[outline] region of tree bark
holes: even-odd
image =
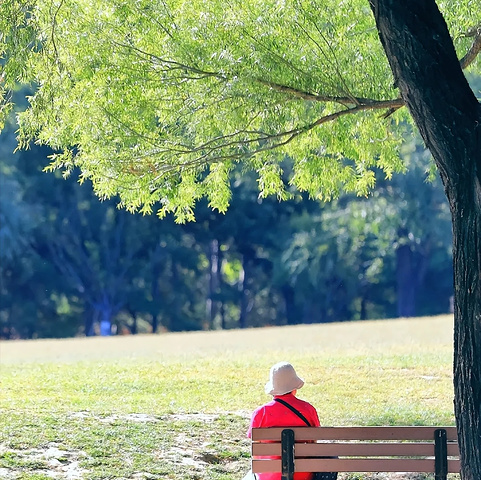
[[[380,38],[384,48],[401,95],[438,167],[450,206],[453,223],[453,250],[455,299],[454,314],[454,382],[455,412],[461,455],[462,479],[467,480],[479,480],[481,476],[481,259],[481,107],[464,76],[445,22],[434,0],[370,0]]]

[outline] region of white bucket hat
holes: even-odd
[[[277,395],[283,395],[297,389],[301,388],[304,384],[304,380],[298,377],[293,366],[287,362],[279,362],[271,367],[269,379],[265,386],[265,392],[270,395],[276,396]]]

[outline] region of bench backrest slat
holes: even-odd
[[[320,444],[296,443],[295,452],[298,457],[322,456],[320,455],[330,456],[334,455],[341,456],[434,456],[434,443],[388,443],[374,442],[372,443],[326,443]],[[252,456],[281,456],[281,443],[256,443],[252,445]],[[459,449],[457,444],[448,444],[448,456],[459,456]]]
[[[358,458],[354,459],[297,459],[295,463],[295,472],[331,471],[354,472],[412,472],[425,473],[434,472],[434,459],[385,458],[380,459],[376,458]],[[459,473],[459,460],[455,460],[448,462],[448,473]]]
[[[405,427],[319,427],[315,428],[303,427],[296,427],[291,429],[294,430],[296,441],[327,440],[418,440],[433,440],[435,430],[442,428],[446,430],[448,441],[457,441],[457,434],[456,427],[445,427],[407,426]],[[276,427],[265,429],[252,429],[252,439],[254,442],[258,441],[275,440],[280,441],[282,430],[286,427]]]
[[[426,459],[418,460],[404,459],[297,459],[295,465],[295,472],[310,471],[330,471],[353,472],[399,472],[404,471],[420,473],[425,473],[434,472],[434,460]],[[260,460],[252,459],[252,470],[254,473],[277,472],[281,472],[281,460]],[[448,469],[447,473],[459,473],[460,469],[460,460],[448,460]]]

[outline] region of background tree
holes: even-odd
[[[78,333],[80,311],[77,304],[71,297],[72,291],[56,280],[54,265],[45,261],[33,248],[38,230],[45,222],[47,209],[41,198],[42,187],[51,182],[58,184],[58,179],[46,177],[41,171],[37,162],[25,163],[12,161],[12,152],[15,147],[15,137],[10,129],[3,137],[0,147],[0,336],[7,338],[34,338],[42,331],[42,336],[59,337],[72,336]],[[36,171],[37,182],[32,182],[32,176],[23,169]]]
[[[395,317],[397,290],[395,286],[397,231],[400,225],[409,232],[409,247],[416,256],[424,238],[429,238],[431,254],[425,262],[427,279],[418,286],[416,307],[421,314],[445,313],[452,293],[450,246],[449,217],[439,182],[428,183],[423,180],[429,160],[414,143],[405,146],[411,152],[410,171],[405,175],[395,175],[390,183],[379,178],[377,190],[368,199],[343,195],[336,201],[321,204],[299,195],[287,202],[278,202],[274,197],[259,198],[255,177],[238,169],[235,173],[231,206],[226,215],[213,212],[203,200],[196,207],[196,223],[176,224],[169,217],[160,222],[153,216],[137,216],[114,208],[114,201],[97,202],[88,185],[79,185],[73,176],[65,180],[41,172],[41,165],[49,149],[36,147],[12,154],[15,144],[13,129],[7,129],[0,138],[0,166],[2,170],[0,198],[0,323],[3,337],[71,336],[94,329],[97,333],[102,310],[94,308],[106,285],[118,307],[110,310],[112,322],[119,332],[229,328]],[[250,251],[247,280],[243,265],[245,250]],[[404,195],[404,182],[412,183],[414,195]],[[435,202],[418,202],[418,198],[442,199],[439,205]],[[119,286],[114,277],[123,270],[124,279]]]
[[[481,361],[481,287],[479,275],[481,268],[481,193],[480,105],[460,69],[469,65],[478,68],[481,43],[478,9],[472,9],[471,1],[440,1],[444,19],[434,0],[398,2],[394,0],[370,0],[374,20],[365,2],[283,2],[231,1],[227,10],[225,2],[131,2],[119,0],[106,4],[98,0],[72,0],[59,3],[8,0],[1,5],[1,52],[7,61],[1,77],[6,89],[19,78],[35,80],[39,87],[21,121],[20,141],[24,145],[34,138],[60,150],[52,165],[69,170],[78,165],[84,178],[92,179],[96,192],[102,197],[118,194],[125,208],[149,212],[159,202],[161,216],[173,211],[179,222],[193,218],[192,206],[204,195],[212,206],[224,212],[229,201],[228,174],[240,159],[258,173],[261,194],[276,193],[283,199],[288,196],[280,164],[288,154],[295,164],[288,182],[316,197],[325,199],[337,195],[341,189],[365,195],[374,182],[374,166],[389,175],[404,168],[395,151],[400,139],[387,130],[409,111],[440,171],[453,218],[455,301],[455,383],[456,411],[463,462],[463,477],[469,480],[481,478]]]

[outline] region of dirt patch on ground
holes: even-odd
[[[69,451],[60,449],[57,444],[51,443],[44,449],[17,450],[7,449],[0,444],[0,456],[14,460],[19,464],[24,465],[28,465],[29,471],[38,476],[42,475],[54,479],[77,480],[82,480],[85,470],[79,466],[79,463],[88,456],[83,451]],[[22,474],[23,469],[19,467],[6,468],[0,468],[0,478],[7,480],[14,480]]]

